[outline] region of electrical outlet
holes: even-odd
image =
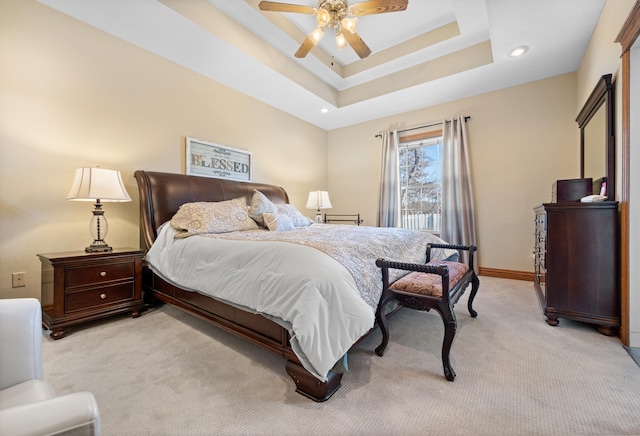
[[[15,272],[17,273],[12,273],[12,287],[14,288],[21,287],[25,287],[26,285],[26,272]]]

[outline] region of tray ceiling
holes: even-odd
[[[292,56],[306,36],[316,26],[313,16],[293,13],[263,12],[258,9],[258,0],[143,0],[116,1],[92,0],[37,0],[85,23],[163,57],[326,130],[338,128],[554,76],[577,70],[606,0],[410,0],[406,11],[359,17],[358,32],[372,50],[370,57],[361,60],[349,47],[337,51],[331,30],[303,60]],[[508,52],[521,45],[530,47],[522,57],[509,57]],[[300,5],[317,6],[314,0],[286,0]]]

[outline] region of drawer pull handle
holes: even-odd
[[[104,294],[100,294],[100,298],[104,300],[105,299],[107,298],[107,295],[103,293]]]
[[[104,271],[103,271],[99,273],[101,274],[99,275],[102,277],[104,277],[108,274]]]

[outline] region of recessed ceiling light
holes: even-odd
[[[508,55],[511,57],[517,57],[521,56],[527,52],[529,48],[528,46],[523,46],[525,45],[517,47],[510,51]]]
[[[327,114],[329,111],[329,109],[325,107],[323,107],[318,110],[323,114]]]

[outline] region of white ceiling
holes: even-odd
[[[95,27],[190,69],[326,130],[333,129],[575,71],[578,67],[606,0],[410,0],[406,11],[359,17],[358,32],[373,53],[362,61],[349,47],[337,52],[331,31],[327,31],[321,43],[301,60],[292,55],[316,23],[311,15],[259,11],[255,0],[37,0],[42,3]],[[521,44],[530,48],[524,56],[513,58],[506,54]],[[317,6],[317,0],[285,0],[295,4]],[[322,107],[330,109],[326,115],[320,112]]]

